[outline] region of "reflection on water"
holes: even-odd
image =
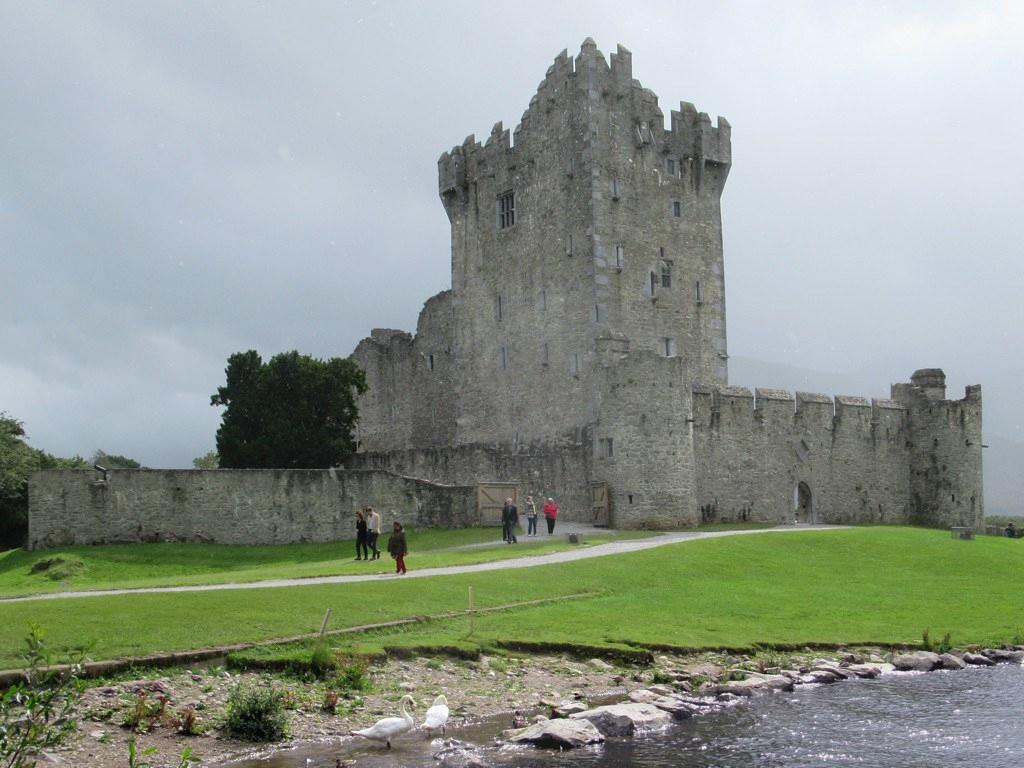
[[[917,675],[892,675],[873,681],[850,681],[830,686],[800,688],[796,692],[765,695],[721,713],[676,724],[665,731],[627,739],[612,739],[603,746],[562,753],[525,749],[498,748],[492,744],[498,728],[492,723],[458,731],[458,738],[480,744],[487,764],[520,768],[609,768],[628,765],[652,768],[820,768],[824,766],[857,766],[861,768],[1021,768],[1024,764],[1024,668],[1016,665]],[[339,758],[368,768],[437,766],[429,741],[414,734],[401,738],[390,752],[353,743],[309,746],[263,759],[232,763],[232,768],[331,768]]]

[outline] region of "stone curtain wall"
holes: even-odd
[[[461,486],[473,486],[482,482],[514,482],[519,486],[520,514],[526,513],[523,504],[528,493],[538,499],[553,496],[560,507],[559,519],[575,521],[590,521],[590,431],[582,431],[577,435],[564,436],[559,444],[509,446],[487,445],[468,445],[355,454],[347,459],[347,466],[362,469],[378,469],[435,482],[451,482]]]
[[[823,523],[902,523],[908,520],[910,458],[906,438],[906,412],[902,405],[891,401],[846,397],[832,398],[816,394],[757,389],[756,396],[743,386],[695,391],[693,408],[698,504],[709,519],[793,522],[794,494],[798,483],[805,482],[812,495],[813,521]]]
[[[374,470],[110,470],[106,482],[92,470],[41,471],[31,477],[29,489],[29,549],[74,544],[130,543],[164,541],[211,542],[233,544],[277,544],[332,541],[355,538],[355,509],[370,505],[383,511],[387,527],[396,519],[411,526],[465,527],[478,523],[475,487],[444,486]]]

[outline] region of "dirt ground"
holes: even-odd
[[[236,673],[217,668],[186,670],[141,679],[107,682],[90,687],[79,706],[79,733],[60,749],[43,756],[40,765],[59,764],[97,768],[122,768],[128,764],[128,740],[135,737],[139,751],[153,746],[156,751],[143,759],[154,768],[177,767],[184,747],[189,746],[205,765],[215,765],[265,749],[269,745],[239,742],[221,730],[220,722],[229,693],[236,685],[271,686],[284,691],[289,723],[289,738],[275,747],[306,741],[347,738],[350,730],[371,725],[379,718],[397,714],[399,698],[409,692],[418,704],[417,720],[440,692],[447,696],[452,713],[448,732],[457,736],[459,725],[507,714],[511,728],[517,710],[527,718],[565,700],[625,697],[629,691],[651,683],[655,673],[653,669],[611,664],[600,660],[579,661],[557,656],[518,656],[483,657],[478,661],[445,658],[398,660],[367,667],[368,692],[340,692],[335,714],[323,710],[327,683],[274,674]],[[185,736],[178,732],[184,709],[192,706],[201,735]],[[139,709],[150,712],[135,729],[123,725]],[[662,658],[661,666],[683,664]],[[706,659],[688,663],[708,663]]]

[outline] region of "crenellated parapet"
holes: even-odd
[[[628,133],[626,144],[635,150],[652,149],[659,159],[670,156],[680,162],[680,172],[691,173],[699,187],[709,171],[713,172],[719,194],[731,167],[731,126],[725,118],[719,116],[715,125],[707,113],[699,112],[690,102],[681,102],[679,110],[672,110],[670,127],[666,128],[657,95],[632,77],[632,53],[620,44],[607,60],[591,38],[587,38],[574,59],[565,49],[556,56],[514,130],[510,132],[499,121],[485,142],[478,142],[472,134],[461,144],[442,154],[438,162],[439,193],[451,219],[453,203],[465,202],[468,190],[477,180],[530,161],[530,155],[518,157],[520,147],[527,147],[527,152],[536,155],[539,147],[552,140],[565,141],[565,135],[560,133],[566,118],[579,124],[578,138],[581,148],[607,129],[603,127],[596,130],[600,114],[616,116],[609,123],[626,126]]]

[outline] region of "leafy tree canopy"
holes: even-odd
[[[265,363],[255,350],[230,355],[226,370],[226,384],[211,397],[211,405],[225,407],[217,437],[217,450],[222,468],[309,468],[334,466],[355,449],[353,432],[358,416],[356,397],[367,389],[363,371],[350,359],[335,358],[320,360],[294,351],[278,354]]]
[[[118,468],[121,469],[137,469],[144,468],[139,462],[130,458],[121,455],[113,454],[109,454],[98,448],[93,455],[92,462],[108,469]]]
[[[220,458],[216,451],[209,451],[208,453],[202,456],[194,458],[192,463],[195,469],[216,469],[220,467]]]

